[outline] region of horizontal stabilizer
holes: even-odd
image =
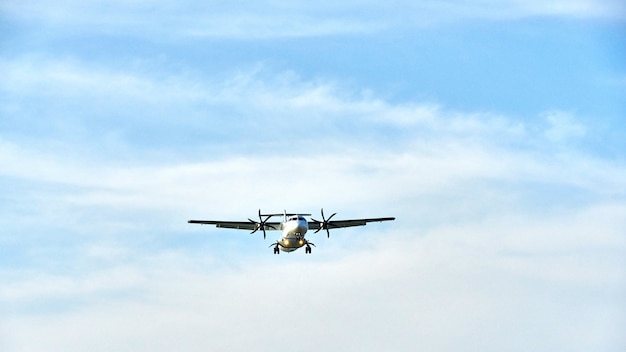
[[[277,216],[284,216],[282,215],[290,216],[294,216],[298,215],[303,216],[311,216],[311,214],[295,213],[276,213],[274,214],[261,214],[261,216],[268,216],[272,217]]]

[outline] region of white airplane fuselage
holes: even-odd
[[[308,250],[310,250],[309,243],[304,237],[308,230],[308,222],[302,215],[295,215],[285,219],[281,226],[280,230],[282,231],[281,237],[277,242],[277,248],[284,252],[292,252],[306,245]]]

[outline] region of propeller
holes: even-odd
[[[250,222],[256,225],[254,230],[250,233],[253,234],[256,232],[260,229],[262,230],[264,239],[266,238],[266,227],[273,228],[271,229],[276,229],[275,227],[271,225],[267,225],[267,221],[273,216],[269,215],[263,220],[261,213],[261,211],[259,208],[258,214],[259,218],[258,222],[249,218],[248,219]]]
[[[328,219],[325,218],[323,208],[321,210],[322,219],[324,220],[320,221],[317,220],[313,219],[311,219],[315,222],[319,224],[319,228],[313,233],[316,233],[322,230],[322,229],[326,230],[328,239],[330,235],[329,228],[333,227],[332,226],[331,220],[336,214],[337,213],[333,213]]]

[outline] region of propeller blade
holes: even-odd
[[[312,218],[311,220],[319,224],[319,225],[318,229],[313,232],[316,233],[317,233],[323,229],[324,223],[323,221],[320,221]]]
[[[318,226],[319,226],[317,230],[313,233],[317,233],[323,229],[327,232],[327,236],[329,239],[330,234],[329,229],[334,225],[331,223],[331,219],[338,213],[334,213],[328,218],[326,218],[324,212],[323,208],[321,208],[322,221],[319,221],[312,218],[313,221],[319,224]]]
[[[258,231],[259,227],[257,222],[249,218],[247,219],[252,223],[256,225],[255,229],[249,234],[253,234]]]
[[[267,221],[272,217],[272,215],[268,215],[264,220],[260,210],[259,208],[258,213],[259,221],[256,221],[249,218],[248,219],[250,222],[256,225],[254,230],[250,233],[252,234],[256,233],[258,230],[262,230],[264,239],[266,239],[266,227],[276,230],[276,228],[272,225],[267,225]]]

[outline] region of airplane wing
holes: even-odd
[[[241,221],[225,221],[203,220],[189,220],[188,223],[196,224],[209,225],[214,225],[219,228],[225,228],[247,230],[254,230],[258,229],[258,223],[247,221],[249,222]],[[264,225],[265,230],[276,230],[280,229],[280,222],[265,222]]]
[[[395,220],[395,217],[384,217],[382,218],[353,219],[347,220],[329,220],[325,222],[323,221],[309,221],[308,223],[309,229],[314,230],[326,229],[339,228],[359,226],[363,226],[370,222],[377,222],[390,221]]]

